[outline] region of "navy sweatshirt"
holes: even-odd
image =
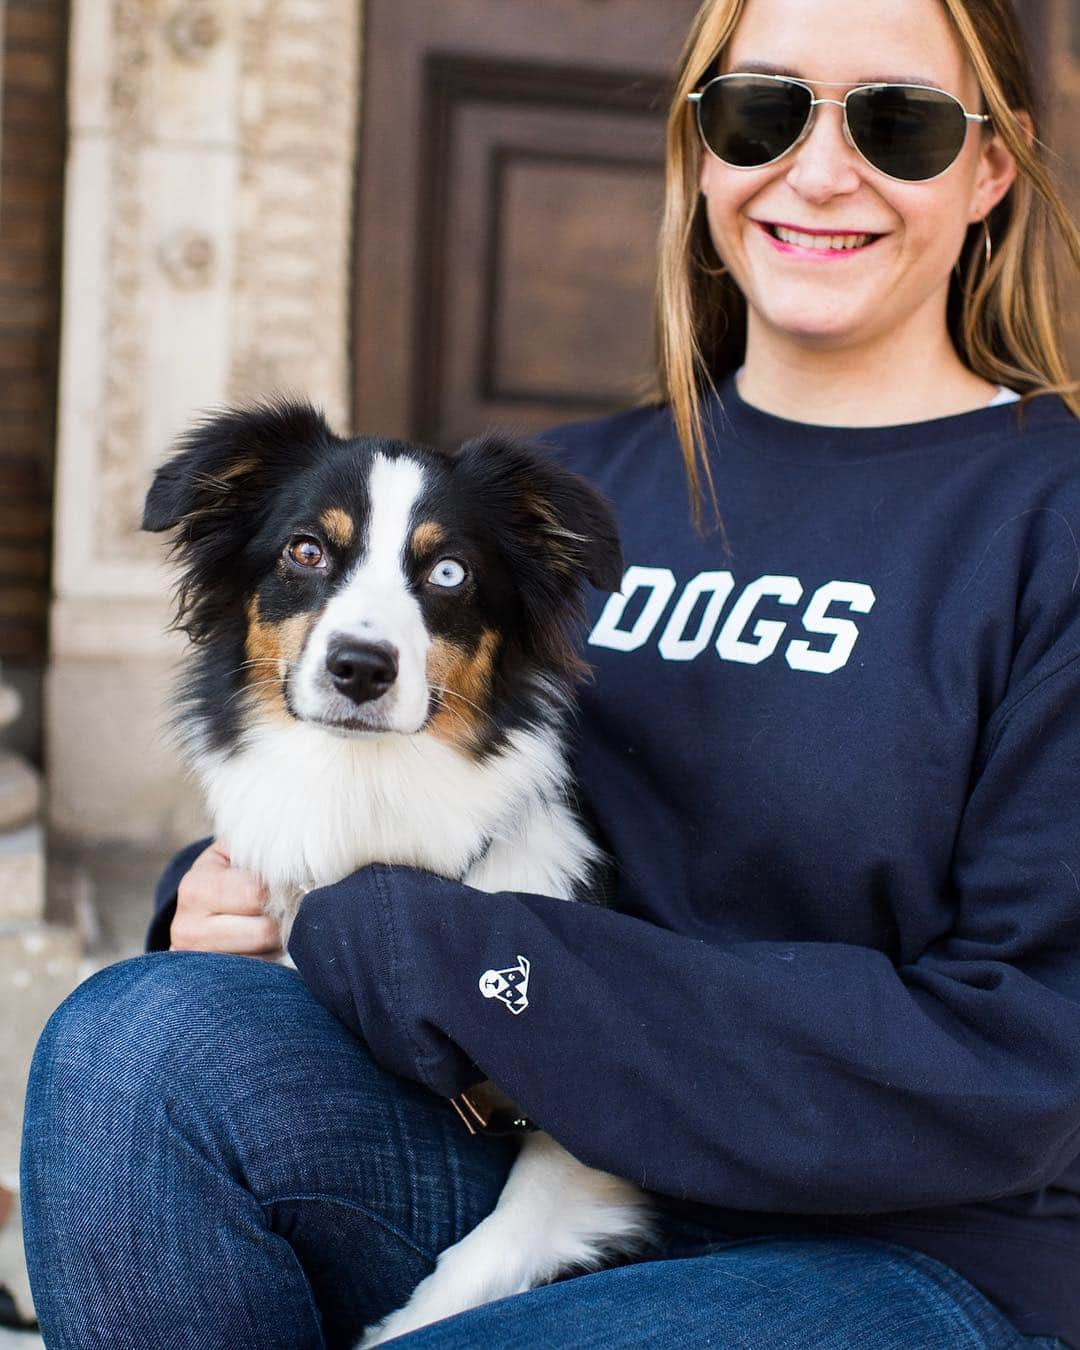
[[[487,895],[407,869],[371,867],[304,900],[290,950],[313,993],[369,1039],[378,1058],[446,1095],[488,1075],[581,1160],[632,1179],[726,1234],[853,1233],[917,1248],[952,1266],[996,1302],[1024,1334],[1080,1339],[1080,424],[1050,397],[904,427],[840,429],[790,423],[745,405],[729,380],[711,406],[711,458],[725,534],[690,531],[683,466],[668,410],[648,408],[553,431],[544,439],[616,504],[628,566],[621,596],[592,598],[586,654],[597,675],[583,691],[577,766],[584,794],[620,869],[614,910],[523,894]],[[151,946],[165,946],[176,880],[195,854],[189,849],[163,878]],[[394,959],[394,987],[371,994],[388,955],[365,956],[376,931]],[[484,972],[518,970],[505,997],[485,997],[477,983]]]

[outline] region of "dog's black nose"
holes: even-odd
[[[340,639],[329,643],[326,659],[326,667],[337,690],[359,705],[380,698],[396,680],[398,666],[396,649],[388,643],[368,643],[347,639]]]

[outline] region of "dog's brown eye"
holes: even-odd
[[[319,566],[323,563],[325,555],[322,547],[316,539],[309,537],[300,537],[293,540],[288,546],[286,551],[287,555],[294,563],[306,568],[314,568]]]

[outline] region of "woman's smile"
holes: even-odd
[[[827,230],[754,220],[757,231],[775,252],[795,260],[813,262],[832,262],[865,256],[885,235],[875,232],[834,228]]]

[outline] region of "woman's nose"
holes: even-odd
[[[834,196],[852,193],[858,189],[863,162],[845,136],[843,106],[831,101],[822,101],[815,106],[810,131],[795,151],[786,177],[791,188],[808,201],[823,202]]]

